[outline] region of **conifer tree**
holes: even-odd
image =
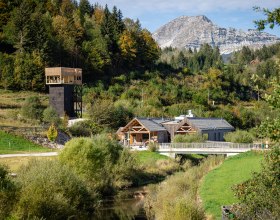
[[[55,141],[58,135],[58,132],[54,124],[51,124],[48,130],[47,135],[48,139],[53,142]]]

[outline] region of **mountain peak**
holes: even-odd
[[[238,30],[234,28],[228,28],[218,27],[217,25],[213,24],[211,20],[204,15],[197,16],[182,16],[175,19],[169,22],[161,27],[155,32],[153,34],[154,39],[157,41],[161,48],[170,46],[176,48],[193,48],[199,49],[200,45],[206,43],[210,44],[212,46],[218,46],[222,54],[226,54],[235,51],[240,50],[244,46],[248,46],[252,48],[259,48],[265,45],[269,45],[280,41],[280,39],[277,37],[264,32],[260,32],[256,30],[251,29],[246,32],[242,30]]]

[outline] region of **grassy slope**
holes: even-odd
[[[43,152],[52,151],[49,149],[45,148],[41,146],[31,142],[21,137],[12,135],[4,132],[2,131],[0,131],[0,154],[5,154],[29,152]]]
[[[47,106],[48,102],[48,96],[45,94],[38,93],[27,91],[20,91],[18,92],[0,89],[0,125],[6,126],[23,127],[29,127],[31,126],[29,122],[26,122],[22,120],[18,120],[17,116],[19,113],[22,105],[27,97],[35,96],[39,96],[40,99],[43,106]]]
[[[251,152],[247,152],[233,157],[228,158],[222,165],[208,173],[204,178],[200,191],[200,194],[203,201],[204,207],[206,210],[207,214],[213,215],[217,219],[221,219],[221,205],[229,205],[237,201],[231,188],[236,184],[243,182],[251,177],[251,173],[255,171],[259,171],[261,166],[261,161],[264,155],[260,153]]]

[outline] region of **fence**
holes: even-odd
[[[261,148],[261,144],[251,144],[239,143],[221,142],[207,142],[203,143],[163,143],[159,144],[159,149],[179,148],[238,148],[236,149],[242,148],[242,149],[246,148],[250,149]]]

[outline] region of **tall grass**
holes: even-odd
[[[218,165],[223,161],[223,157],[219,156],[211,156],[201,162],[202,163],[198,166],[191,167],[185,171],[177,173],[169,177],[163,182],[157,186],[151,186],[149,189],[150,192],[145,201],[145,210],[147,214],[150,219],[166,220],[173,219],[179,220],[192,219],[196,220],[201,219],[205,219],[205,215],[204,211],[200,202],[198,193],[200,181],[205,174]]]

